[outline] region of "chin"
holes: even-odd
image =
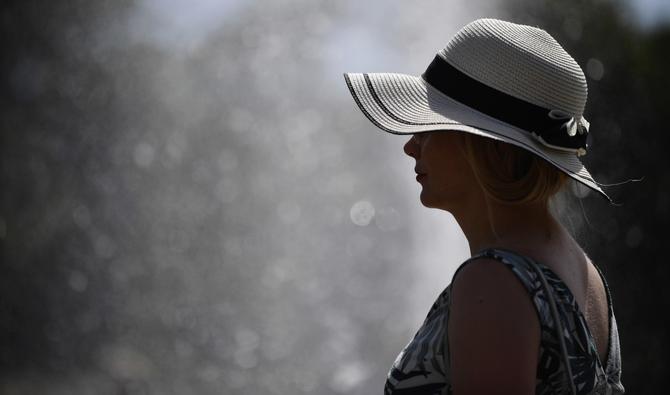
[[[434,208],[449,211],[448,207],[450,206],[448,200],[442,199],[438,199],[433,195],[427,194],[422,192],[420,196],[420,200],[423,206],[430,208]]]
[[[429,196],[428,196],[423,193],[420,196],[420,200],[423,206],[424,206],[428,208],[434,208],[437,206],[437,202]]]

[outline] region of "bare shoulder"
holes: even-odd
[[[448,335],[454,392],[461,394],[496,393],[535,393],[535,375],[538,362],[541,330],[538,316],[529,293],[514,273],[501,262],[493,259],[480,258],[469,262],[458,271],[452,282],[451,304],[448,328]]]
[[[531,334],[536,328],[539,340],[539,320],[530,295],[522,283],[511,270],[501,262],[493,259],[481,258],[470,262],[461,269],[453,279],[451,295],[450,322],[456,325],[473,325],[477,323],[495,324],[504,327],[497,329],[513,328],[526,334]],[[464,320],[458,320],[462,315]]]

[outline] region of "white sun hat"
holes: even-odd
[[[355,102],[371,122],[384,131],[396,134],[410,134],[440,130],[451,130],[467,132],[506,142],[524,148],[546,160],[575,180],[598,192],[611,201],[578,157],[586,154],[589,123],[584,119],[583,114],[587,99],[587,83],[582,69],[551,35],[539,28],[493,19],[479,19],[468,24],[455,34],[444,49],[439,51],[432,62],[421,76],[393,73],[345,73],[344,77]]]

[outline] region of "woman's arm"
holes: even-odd
[[[534,394],[541,333],[539,320],[531,296],[516,275],[501,262],[491,259],[477,259],[470,262],[462,268],[452,282],[452,296],[448,328],[448,333],[453,391],[455,395],[494,394]]]

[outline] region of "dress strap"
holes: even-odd
[[[534,298],[534,302],[539,312],[540,307],[536,298],[540,288],[543,292],[549,305],[549,306],[556,333],[555,334],[560,346],[560,350],[565,370],[566,380],[570,388],[571,394],[576,395],[577,392],[573,377],[569,356],[565,340],[563,327],[555,298],[553,293],[542,270],[534,260],[512,251],[498,248],[489,248],[481,251],[467,260],[458,268],[454,274],[454,279],[459,271],[470,262],[480,258],[487,258],[497,260],[505,264],[510,267]]]

